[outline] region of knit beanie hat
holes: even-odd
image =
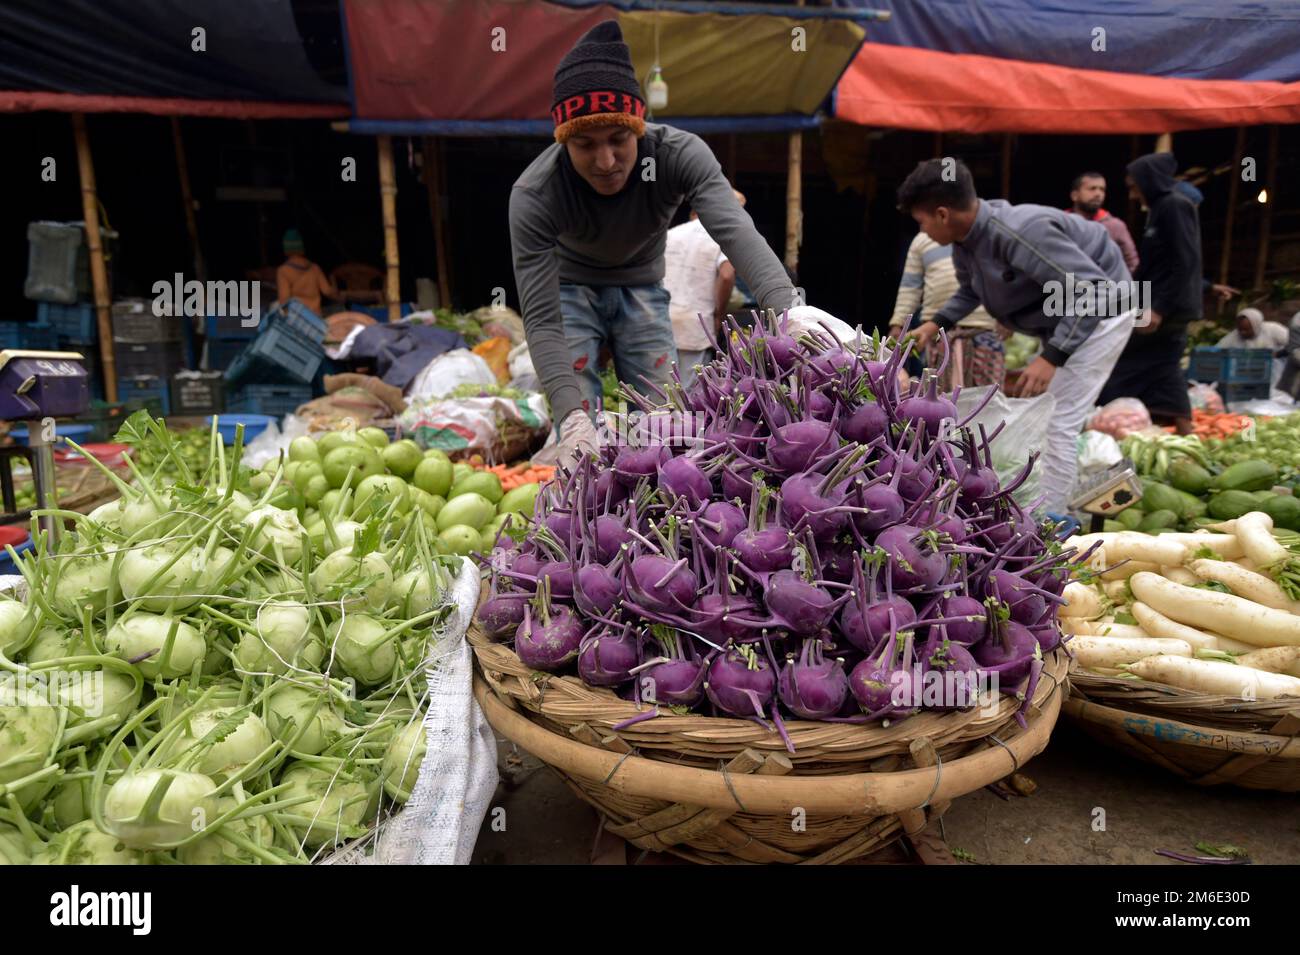
[[[606,20],[589,30],[561,60],[555,71],[554,78],[552,118],[555,124],[555,140],[562,144],[581,129],[603,125],[623,125],[631,129],[639,137],[644,135],[646,108],[632,64],[629,48],[624,42],[620,26],[616,20]]]
[[[282,249],[285,254],[302,253],[306,249],[300,233],[296,228],[290,228],[285,231],[282,240]]]

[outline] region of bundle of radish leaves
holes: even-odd
[[[1033,695],[1046,654],[1059,646],[1056,608],[1075,559],[1011,497],[1034,464],[1004,486],[990,464],[993,435],[963,427],[951,398],[937,393],[934,373],[900,393],[898,372],[909,348],[873,339],[848,348],[822,329],[791,336],[783,317],[745,330],[732,323],[717,358],[684,390],[678,377],[657,402],[643,401],[622,435],[544,489],[527,532],[501,539],[487,561],[492,589],[477,613],[480,625],[538,671],[571,672],[642,706],[637,721],[671,710],[753,719],[789,741],[784,718],[862,722],[898,720],[921,710],[975,707],[992,686],[1027,702]],[[922,693],[936,683],[955,692]]]
[[[161,422],[140,411],[127,421],[117,439],[148,450],[157,470],[149,473],[132,462],[133,484],[110,473],[122,497],[87,514],[53,512],[76,525],[51,550],[41,534],[34,549],[16,560],[27,583],[25,600],[0,599],[0,862],[44,864],[91,863],[308,863],[372,831],[378,820],[408,800],[425,753],[426,667],[445,615],[452,566],[430,546],[427,524],[399,513],[395,502],[373,497],[364,511],[332,511],[323,536],[309,536],[297,511],[280,509],[281,471],[256,495],[239,463],[243,432],[228,452],[214,429],[201,473]],[[158,471],[174,472],[174,484],[158,480]]]

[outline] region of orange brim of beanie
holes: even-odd
[[[644,136],[646,127],[645,120],[641,117],[626,113],[603,112],[575,117],[557,126],[554,132],[555,141],[562,144],[579,132],[603,126],[624,126],[632,130],[638,138]]]

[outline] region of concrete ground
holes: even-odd
[[[1246,849],[1255,862],[1263,864],[1300,864],[1300,800],[1295,795],[1218,787],[1206,789],[1186,785],[1168,773],[1100,746],[1064,722],[1056,728],[1048,749],[1022,770],[1037,787],[1032,795],[1004,798],[984,789],[956,801],[944,818],[943,835],[958,857],[979,864],[1049,863],[1054,864],[1184,864],[1155,854],[1157,848],[1198,855],[1195,843],[1230,844]],[[537,759],[498,739],[502,781],[492,805],[506,809],[504,831],[494,831],[491,812],[481,830],[473,862],[481,864],[588,864],[596,841],[598,816]],[[1098,808],[1104,811],[1104,831],[1094,828]],[[901,861],[896,853],[884,855],[883,861]]]

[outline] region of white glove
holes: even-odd
[[[807,305],[799,305],[788,309],[788,332],[797,337],[800,333],[812,329],[823,332],[828,328],[844,344],[851,344],[859,338],[859,331],[821,309]],[[778,312],[778,323],[781,316]]]
[[[571,466],[585,454],[594,453],[600,448],[600,437],[590,417],[583,410],[576,410],[569,413],[561,423],[559,434],[560,438],[557,449],[557,459],[560,464]]]

